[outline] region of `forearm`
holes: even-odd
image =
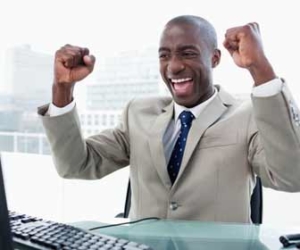
[[[248,68],[249,72],[253,79],[254,83],[255,86],[259,86],[267,82],[272,80],[272,79],[276,78],[276,75],[271,64],[270,64],[266,58],[265,59],[256,63],[255,63]]]
[[[73,92],[75,83],[70,85],[64,86],[63,84],[59,84],[55,83],[52,86],[52,103],[57,107],[64,107],[71,103],[73,99]]]

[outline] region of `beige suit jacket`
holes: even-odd
[[[164,132],[173,116],[174,104],[171,98],[152,98],[141,100],[132,100],[125,109],[122,120],[116,128],[101,133],[85,140],[82,136],[76,109],[64,115],[56,117],[43,116],[47,110],[47,105],[38,109],[50,143],[57,172],[64,178],[98,179],[122,167],[130,165],[130,176],[132,188],[132,202],[130,217],[134,219],[153,216],[162,218],[230,222],[251,222],[250,200],[256,174],[260,176],[264,186],[291,192],[300,191],[300,147],[299,112],[285,84],[281,93],[267,98],[252,98],[252,102],[240,104],[220,87],[217,96],[193,123],[189,133],[180,171],[175,183],[171,185],[167,170],[162,141]]]

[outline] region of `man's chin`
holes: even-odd
[[[191,100],[185,97],[186,98],[180,97],[176,97],[178,96],[174,97],[173,98],[175,102],[176,103],[181,106],[183,106],[189,108],[196,106],[192,101],[191,103]]]

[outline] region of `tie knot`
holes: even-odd
[[[179,116],[179,118],[181,122],[182,125],[185,125],[190,126],[191,125],[193,118],[194,120],[194,114],[193,116],[192,112],[188,111],[183,111]]]

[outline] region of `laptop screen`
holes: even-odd
[[[0,249],[3,250],[11,250],[13,249],[12,245],[12,238],[10,229],[8,212],[6,198],[5,194],[4,181],[2,169],[1,159],[1,155],[0,158]]]

